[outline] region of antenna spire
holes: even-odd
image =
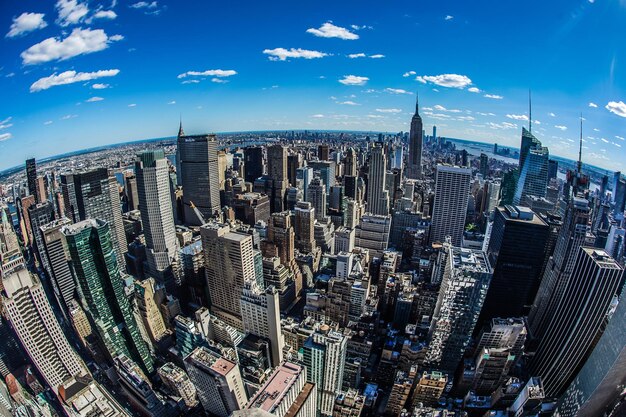
[[[529,132],[532,133],[532,110],[531,95],[531,91],[529,88]]]
[[[419,101],[418,92],[416,92],[416,109],[415,113],[418,114],[419,108]]]
[[[577,164],[577,169],[579,174],[581,173],[582,169],[582,153],[583,133],[583,121],[582,112],[580,115],[580,130],[579,151],[579,156]]]
[[[182,124],[182,113],[180,116],[179,128],[178,137],[184,136],[184,132]]]

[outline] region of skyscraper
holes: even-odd
[[[153,364],[147,346],[141,336],[125,291],[123,278],[118,266],[113,247],[112,237],[108,223],[101,220],[89,219],[63,228],[77,281],[81,291],[87,309],[98,329],[105,346],[111,357],[115,357],[122,354],[133,358],[149,373],[153,371]]]
[[[445,267],[439,295],[434,312],[429,333],[430,342],[426,356],[426,363],[430,368],[446,372],[451,376],[459,364],[468,345],[478,319],[492,275],[491,267],[484,252],[454,247],[445,243],[443,250],[447,252],[447,256],[438,258],[445,263]]]
[[[307,201],[311,203],[315,213],[315,219],[323,223],[326,219],[326,201],[327,199],[326,188],[322,179],[318,177],[314,177],[308,187],[307,194]]]
[[[368,212],[373,214],[386,216],[389,212],[389,191],[385,189],[387,165],[387,159],[384,147],[380,144],[376,144],[371,150],[369,168],[367,191],[367,202]]]
[[[536,352],[529,365],[531,375],[541,375],[546,397],[552,398],[561,395],[575,376],[596,340],[602,333],[606,316],[612,301],[619,293],[624,269],[602,249],[578,247],[571,275],[558,302],[553,315],[547,318],[548,322],[546,329],[540,336]]]
[[[177,175],[183,188],[183,200],[186,224],[199,225],[201,221],[196,214],[193,207],[197,208],[205,219],[213,217],[220,209],[220,197],[218,167],[218,143],[215,135],[185,135],[181,127],[177,141],[177,162],[180,167],[180,171]]]
[[[162,150],[146,151],[138,155],[135,165],[135,171],[137,182],[137,191],[144,235],[146,244],[146,254],[148,273],[165,286],[170,293],[174,292],[175,283],[171,264],[178,256],[178,245],[170,196],[169,179],[169,170],[167,161]]]
[[[418,99],[416,99],[416,106],[415,113],[412,118],[411,122],[409,140],[409,158],[407,174],[408,178],[417,179],[422,177],[422,158],[423,136],[423,129],[422,120],[419,114],[419,106]],[[436,134],[434,130],[432,134]]]
[[[513,203],[517,205],[521,204],[525,205],[529,205],[527,199],[530,196],[545,197],[548,181],[549,152],[547,147],[542,147],[541,142],[537,141],[538,145],[529,149],[526,154],[524,160],[524,164],[520,169],[520,173],[514,195],[513,199]]]
[[[69,219],[64,217],[40,227],[44,245],[45,253],[49,267],[49,272],[54,291],[60,303],[65,309],[69,309],[70,304],[74,299],[74,295],[76,287],[69,264],[69,256],[65,239],[60,229],[71,224]]]
[[[313,252],[315,246],[314,233],[315,211],[310,202],[307,201],[297,202],[294,212],[295,212],[294,226],[295,234],[295,245],[298,250],[305,254]]]
[[[263,147],[249,147],[244,150],[245,174],[245,180],[248,182],[254,183],[255,180],[260,177],[264,175],[264,168]]]
[[[43,203],[39,203],[28,208],[29,219],[34,242],[32,242],[38,260],[45,271],[50,275],[50,266],[45,252],[45,248],[40,227],[54,220],[55,216],[54,207],[53,203],[49,201],[44,201]]]
[[[28,191],[29,194],[35,196],[36,199],[38,194],[37,191],[37,171],[36,162],[35,158],[31,158],[26,160],[26,171]]]
[[[544,263],[546,246],[550,228],[544,221],[531,210],[525,207],[507,206],[495,208],[494,219],[487,254],[493,269],[493,276],[481,314],[481,323],[485,323],[491,319],[499,317],[504,318],[527,315],[530,307],[534,300],[541,281],[542,268]]]
[[[356,177],[358,172],[358,163],[357,154],[354,148],[350,147],[346,153],[345,160],[344,165],[345,163],[344,175],[349,176]]]
[[[127,200],[128,211],[136,210],[139,209],[139,199],[137,185],[137,177],[134,175],[125,175],[125,193]]]
[[[279,144],[278,144],[267,147],[268,175],[272,183],[272,191],[271,202],[272,212],[279,212],[285,210],[285,203],[286,191],[288,186],[287,165],[287,148]]]
[[[436,169],[435,195],[430,234],[430,242],[444,242],[446,237],[450,235],[452,246],[460,246],[464,229],[468,203],[470,182],[471,178],[471,169],[468,168],[439,164]]]
[[[119,186],[115,177],[105,168],[99,168],[94,170],[61,175],[63,193],[66,207],[75,223],[88,219],[98,219],[106,221],[109,225],[118,265],[124,271],[125,261],[124,255],[128,250],[121,212],[121,205],[119,195]]]
[[[253,249],[252,236],[245,234],[231,231],[230,226],[214,222],[209,222],[200,228],[205,258],[206,277],[211,303],[211,313],[235,328],[242,330],[240,299],[245,282],[255,280],[254,254]]]
[[[49,387],[57,394],[60,385],[72,377],[89,375],[85,365],[74,351],[63,333],[59,324],[56,320],[42,286],[38,279],[24,268],[19,267],[1,278],[4,289],[2,296],[2,302],[8,318],[25,350]]]

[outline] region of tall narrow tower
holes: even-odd
[[[422,176],[422,158],[423,136],[423,127],[422,120],[419,114],[419,107],[418,98],[416,98],[416,109],[411,121],[409,141],[409,149],[408,178],[417,179]]]
[[[385,189],[387,164],[385,148],[378,143],[371,151],[369,167],[368,183],[367,188],[367,202],[368,212],[378,215],[385,215],[389,214],[389,191]]]

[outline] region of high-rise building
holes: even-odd
[[[0,206],[0,278],[18,266],[23,266],[25,262],[20,247],[17,236],[10,222],[4,207]]]
[[[391,215],[374,215],[369,213],[362,216],[356,228],[355,237],[355,246],[364,249],[368,249],[372,258],[375,257],[381,258],[383,253],[388,247],[389,237],[391,229]]]
[[[416,382],[412,400],[412,406],[415,407],[419,403],[428,406],[430,406],[438,404],[440,398],[443,394],[448,381],[447,375],[437,371],[427,372],[429,371],[424,371],[421,376]]]
[[[69,219],[63,217],[40,227],[46,256],[49,267],[49,273],[54,291],[60,305],[67,309],[74,298],[76,286],[69,264],[69,255],[64,235],[61,231],[62,228],[71,224]]]
[[[62,188],[65,202],[65,206],[74,223],[88,219],[97,219],[105,221],[109,224],[118,265],[122,271],[125,266],[124,254],[128,251],[122,216],[118,181],[105,167],[89,171],[61,175]]]
[[[486,179],[489,175],[489,159],[487,155],[483,153],[481,153],[480,158],[480,172],[482,176]]]
[[[506,206],[495,208],[494,219],[487,254],[493,269],[493,276],[481,314],[480,322],[484,323],[493,318],[519,317],[527,314],[534,300],[541,281],[541,275],[545,257],[545,252],[550,229],[547,223],[530,209],[525,207]]]
[[[185,221],[189,224],[198,225],[202,220],[197,218],[194,207],[200,212],[205,219],[212,218],[220,209],[220,197],[218,167],[218,143],[215,135],[185,135],[181,127],[177,141],[177,162],[181,168],[177,175],[178,179],[183,188],[183,200],[185,215]]]
[[[127,202],[127,207],[128,211],[137,210],[139,209],[139,199],[137,185],[137,178],[134,174],[127,173],[124,178],[124,191],[126,196]]]
[[[416,99],[416,106],[415,113],[412,118],[411,122],[409,138],[409,157],[407,173],[408,178],[417,179],[421,177],[422,173],[422,158],[423,136],[423,129],[422,120],[419,114],[419,106],[418,99]],[[435,129],[432,134],[436,134]]]
[[[316,386],[318,397],[318,408],[322,415],[332,415],[333,406],[336,394],[342,387],[347,343],[347,338],[341,333],[331,329],[327,324],[321,324],[309,338],[305,342],[303,348],[304,363],[307,369],[307,380]]]
[[[140,152],[135,163],[135,170],[139,203],[146,248],[147,270],[148,274],[156,279],[160,284],[165,285],[168,292],[173,293],[175,288],[174,276],[171,266],[172,262],[178,258],[178,245],[170,196],[169,171],[167,160],[162,150]]]
[[[315,245],[314,234],[315,210],[310,202],[307,201],[297,202],[294,212],[295,214],[294,219],[295,239],[296,237],[295,244],[296,248],[301,252],[306,254],[313,252]]]
[[[549,152],[547,147],[541,146],[541,142],[537,140],[537,144],[529,148],[524,158],[524,165],[520,167],[520,172],[513,199],[513,203],[517,205],[521,204],[525,205],[529,205],[528,200],[528,196],[545,197],[548,181]]]
[[[308,189],[309,185],[314,177],[314,173],[312,167],[301,167],[296,170],[296,185],[301,189],[303,194],[304,200],[308,201]]]
[[[254,183],[255,180],[260,177],[264,175],[264,166],[263,147],[249,147],[244,150],[245,174],[245,180],[248,182]]]
[[[346,153],[344,165],[345,165],[344,174],[346,176],[356,177],[358,172],[358,163],[357,154],[354,148],[350,147]]]
[[[184,363],[190,379],[196,388],[198,397],[205,411],[211,415],[219,417],[228,417],[235,411],[243,408],[247,402],[247,396],[243,384],[240,371],[237,364],[215,353],[204,347],[198,347],[184,359]]]
[[[155,392],[149,380],[143,372],[130,358],[123,354],[114,358],[114,364],[118,377],[118,382],[131,406],[139,415],[147,417],[174,417],[173,410],[166,404],[161,396]]]
[[[313,207],[315,214],[315,219],[323,223],[326,219],[326,203],[327,197],[326,188],[322,179],[318,177],[314,177],[308,187],[307,194],[307,201],[310,202]]]
[[[253,240],[251,235],[231,231],[230,226],[214,222],[209,222],[200,228],[203,243],[207,284],[211,303],[211,313],[235,328],[243,330],[241,319],[240,297],[242,293],[245,282],[255,280],[255,268],[254,263]]]
[[[576,251],[575,260],[571,274],[553,314],[549,317],[546,329],[539,337],[539,344],[529,366],[532,375],[541,375],[546,396],[552,398],[561,395],[575,376],[602,331],[612,301],[619,293],[622,280],[623,268],[603,250],[584,247],[579,247]]]
[[[282,362],[284,341],[280,325],[280,313],[279,296],[277,291],[272,285],[263,290],[257,286],[255,281],[250,281],[245,283],[241,297],[241,312],[244,331],[264,338],[270,341],[272,366],[277,366]]]
[[[30,359],[53,392],[57,393],[60,385],[72,377],[89,375],[85,365],[71,347],[55,317],[42,286],[37,278],[21,266],[2,277],[3,290],[2,302],[6,315]]]
[[[188,408],[194,408],[198,403],[196,389],[184,370],[172,363],[166,363],[157,370],[159,376],[164,385],[173,393],[178,397],[182,398]]]
[[[612,410],[621,396],[621,389],[626,383],[626,374],[624,370],[626,366],[626,333],[624,326],[626,319],[626,303],[623,295],[606,328],[585,363],[558,402],[556,411],[554,415],[558,417],[590,417],[604,415],[608,410]]]
[[[272,191],[271,202],[272,212],[279,212],[285,210],[285,203],[286,191],[288,187],[287,164],[287,147],[278,144],[267,147],[268,175],[272,183]]]
[[[426,362],[429,367],[453,375],[459,364],[468,345],[478,319],[492,275],[491,267],[485,253],[481,251],[454,247],[446,243],[443,249],[448,254],[438,260],[446,262],[438,298],[429,333],[430,342],[426,356]]]
[[[52,202],[46,200],[44,202],[33,205],[28,208],[28,212],[34,243],[32,241],[38,261],[45,271],[50,275],[50,266],[45,251],[45,246],[43,240],[43,236],[41,232],[40,227],[53,221],[55,217],[54,206]]]
[[[114,358],[122,354],[133,358],[149,373],[153,371],[153,363],[148,348],[141,335],[126,294],[124,281],[116,259],[109,224],[101,220],[88,219],[61,229],[66,239],[76,279],[89,314],[98,328],[100,336],[110,356]]]
[[[519,158],[519,168],[521,171],[524,166],[526,158],[530,149],[541,147],[541,142],[528,130],[524,127],[522,127],[522,132],[520,149]]]
[[[386,216],[389,212],[389,191],[385,189],[386,177],[386,163],[387,159],[384,147],[380,143],[372,148],[370,156],[367,190],[367,203],[368,211],[373,214]]]
[[[40,203],[47,201],[48,197],[46,183],[46,177],[42,176],[38,176],[37,178],[36,185],[36,201]]]
[[[456,246],[460,246],[465,224],[466,215],[468,203],[470,182],[472,174],[469,168],[446,165],[437,165],[436,172],[435,195],[430,234],[430,242],[444,242],[447,236],[450,236],[452,245]]]
[[[414,381],[417,375],[417,365],[412,365],[408,372],[401,370],[397,370],[395,376],[385,411],[389,415],[399,415],[402,410],[404,409],[414,384]]]
[[[322,161],[326,161],[329,160],[330,152],[329,145],[327,144],[321,144],[319,145],[318,146],[318,159]]]
[[[28,191],[29,194],[37,197],[37,171],[36,162],[35,158],[31,158],[26,160],[26,172]]]
[[[138,311],[143,323],[143,325],[151,341],[155,344],[161,341],[170,332],[167,328],[155,299],[156,291],[154,278],[150,277],[141,281],[135,281],[135,299],[137,303]]]

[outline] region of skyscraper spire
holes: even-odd
[[[184,132],[182,124],[182,114],[180,117],[179,129],[178,133],[178,137],[184,136]]]
[[[582,129],[583,121],[582,112],[580,115],[580,130],[579,151],[579,156],[577,164],[577,168],[578,174],[580,174],[582,170],[582,148],[583,136]]]
[[[529,88],[529,132],[532,132],[532,110],[531,95],[531,91]]]
[[[419,101],[418,92],[416,92],[416,105],[415,114],[418,114],[419,112]]]

